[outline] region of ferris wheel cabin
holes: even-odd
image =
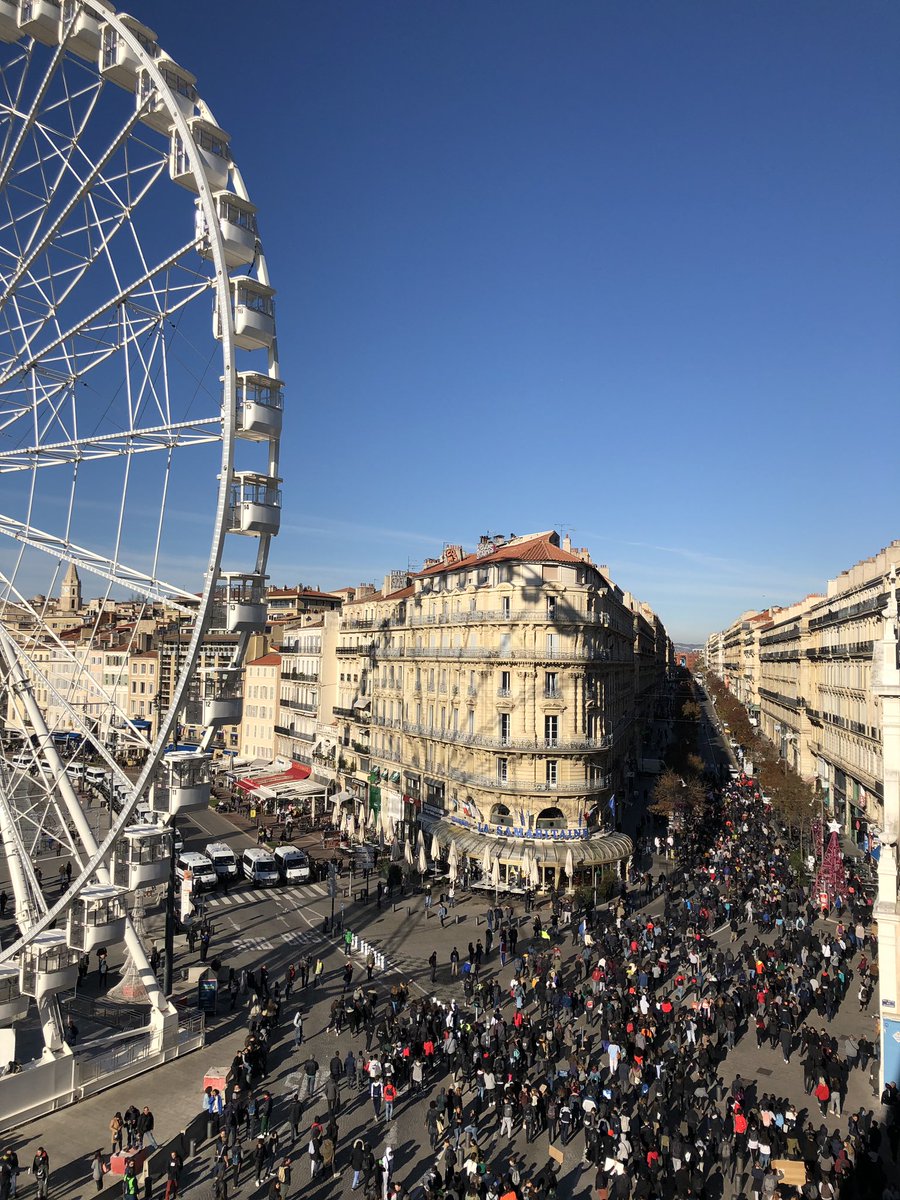
[[[19,9],[19,27],[23,35],[29,36],[46,45],[59,44],[61,13],[61,0],[20,0]]]
[[[60,17],[59,41],[62,42],[67,30],[69,35],[66,45],[68,50],[87,61],[98,62],[102,42],[101,19],[91,14],[76,0],[63,0]],[[94,7],[114,13],[114,5],[107,0],[93,0]]]
[[[29,1002],[29,997],[22,994],[20,978],[20,968],[15,966],[0,965],[0,1027],[11,1025],[15,1022],[24,1018],[27,1014]]]
[[[97,948],[120,944],[125,938],[127,917],[124,888],[104,885],[89,885],[73,900],[68,916],[67,941],[70,946],[82,952],[89,952]]]
[[[18,41],[21,36],[21,32],[18,21],[19,15],[19,6],[17,0],[0,0],[0,38],[3,42],[12,43]]]
[[[169,811],[173,814],[184,811],[208,808],[211,790],[210,769],[211,755],[206,753],[177,752],[166,755],[165,766],[168,776],[169,798]]]
[[[265,592],[267,575],[255,573],[222,572],[222,586],[218,589],[214,610],[214,622],[217,628],[223,628],[230,633],[256,632],[265,630],[267,615]]]
[[[205,725],[216,727],[227,725],[238,725],[241,720],[243,708],[243,700],[241,692],[241,676],[239,671],[229,670],[208,675],[201,683],[202,713],[202,720]]]
[[[250,265],[256,259],[259,249],[256,206],[230,191],[218,191],[214,198],[226,263],[229,269]],[[209,239],[205,237],[206,231],[202,213],[198,206],[198,231],[203,241],[198,249],[202,257],[212,258],[212,250]]]
[[[23,947],[19,956],[20,988],[23,995],[41,999],[44,995],[71,988],[77,982],[79,951],[69,946],[66,933],[59,930],[46,930],[35,935],[32,941]]]
[[[136,101],[142,122],[164,134],[171,132],[173,121],[169,111],[161,97],[149,70],[142,68],[138,74]],[[197,100],[196,77],[166,57],[160,57],[156,64],[179,110],[188,119],[193,117]]]
[[[141,64],[137,55],[112,24],[104,22],[101,28],[101,45],[99,57],[99,69],[103,78],[130,92],[135,92]],[[155,58],[159,51],[156,32],[124,12],[119,19],[151,58]]]
[[[237,372],[237,425],[239,436],[248,440],[265,440],[279,438],[282,430],[283,398],[283,382],[255,372]]]
[[[243,471],[236,471],[233,478],[228,532],[253,536],[277,534],[280,525],[281,509],[280,478]]]
[[[231,164],[229,135],[206,119],[194,116],[188,122],[191,134],[199,156],[199,164],[211,188],[216,191],[227,189]],[[173,181],[196,193],[198,188],[189,153],[179,133],[175,131],[172,135],[170,155],[170,175]]]
[[[248,350],[272,348],[275,340],[274,289],[248,276],[236,276],[229,281],[231,290],[234,324],[235,343],[237,347]],[[217,311],[215,318],[214,330],[217,337],[221,337],[221,322]]]
[[[172,832],[168,827],[147,824],[126,827],[122,832],[112,865],[112,877],[115,885],[131,891],[160,884],[168,879],[170,867]]]

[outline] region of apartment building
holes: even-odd
[[[615,801],[626,803],[647,711],[663,682],[672,651],[661,622],[618,589],[584,551],[550,531],[506,540],[483,538],[473,554],[451,545],[414,576],[392,576],[379,592],[344,603],[337,647],[337,720],[340,781],[366,818],[374,811],[403,835],[418,818],[445,844],[453,840],[473,864],[482,862],[485,847],[498,861],[501,882],[522,880],[524,847],[538,847],[537,871],[544,885],[558,880],[569,850],[579,879],[624,861],[632,850],[628,839],[612,830]]]
[[[727,629],[707,640],[707,663],[749,708],[756,689],[761,727],[787,761],[807,780],[818,782],[828,810],[861,840],[883,826],[882,740],[880,708],[873,681],[874,648],[881,635],[882,615],[887,603],[890,572],[900,564],[900,540],[829,581],[824,595],[809,596],[788,608],[762,614],[746,613]],[[720,669],[713,665],[713,652]]]
[[[244,670],[244,700],[239,739],[239,752],[241,757],[269,762],[276,758],[277,727],[281,693],[282,657],[278,652],[271,652],[246,662]]]
[[[266,598],[269,622],[289,621],[305,615],[319,616],[326,612],[340,609],[343,597],[341,595],[323,592],[316,588],[310,588],[299,585],[293,588],[285,588],[271,587],[267,589]]]
[[[337,780],[337,731],[333,712],[336,696],[335,680],[337,667],[336,648],[340,618],[335,610],[317,616],[309,615],[286,622],[282,628],[280,697],[276,730],[275,753],[280,760],[303,764],[312,768],[315,781],[330,784]]]

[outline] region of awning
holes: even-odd
[[[430,831],[444,848],[455,842],[458,854],[480,862],[487,845],[492,857],[497,857],[500,862],[516,866],[520,865],[527,848],[540,867],[561,867],[565,865],[567,852],[571,850],[575,869],[616,864],[629,858],[633,852],[633,842],[627,835],[617,832],[570,840],[533,838],[523,839],[483,834],[445,820],[441,820],[430,826]]]
[[[303,764],[293,762],[288,768],[262,774],[245,777],[236,781],[236,786],[246,792],[255,792],[261,789],[277,789],[279,785],[292,783],[307,779],[311,773],[311,768]]]
[[[359,697],[353,703],[353,708],[355,709],[364,710],[369,708],[371,704],[371,698]]]
[[[145,719],[135,718],[128,723],[136,729],[146,730],[151,728],[151,722]]]
[[[400,783],[400,771],[393,771],[390,776],[390,782],[395,783]]]
[[[346,791],[341,791],[332,798],[332,805],[336,808],[346,804],[352,803],[354,799],[353,793]]]

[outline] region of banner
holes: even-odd
[[[180,920],[182,924],[187,924],[191,919],[193,911],[193,901],[192,897],[193,889],[193,872],[189,869],[184,869],[181,874],[180,893]]]

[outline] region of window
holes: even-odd
[[[555,620],[557,616],[557,597],[547,597],[547,615],[549,620]]]
[[[141,675],[146,673],[147,665],[146,663],[141,663],[140,671]]]
[[[548,656],[554,656],[558,654],[559,650],[559,636],[555,633],[548,633],[546,640],[547,643],[546,648]]]
[[[511,600],[509,596],[503,596],[501,599],[501,616],[507,619],[510,617],[511,611]]]
[[[555,715],[547,715],[544,719],[544,736],[546,746],[551,747],[558,745],[558,724],[559,718]]]
[[[505,670],[500,672],[500,682],[498,690],[498,695],[502,697],[509,697],[511,694],[511,671]]]
[[[446,721],[447,711],[446,706],[441,706],[440,713],[440,722],[441,728],[443,731],[446,727]]]
[[[475,731],[474,717],[475,717],[474,711],[470,709],[468,712],[467,721],[467,731],[469,735],[473,735]]]
[[[432,729],[434,725],[434,707],[431,703],[428,707],[428,725],[429,729]]]
[[[435,689],[435,671],[433,668],[429,670],[428,681],[428,690],[432,693]]]
[[[558,698],[560,694],[559,689],[559,676],[557,672],[545,672],[545,697],[551,699]]]
[[[503,783],[508,782],[508,764],[509,760],[506,758],[499,758],[497,761],[497,774],[498,782]]]
[[[558,764],[557,760],[547,760],[545,765],[546,767],[546,782],[549,787],[556,787],[558,782]]]
[[[510,739],[511,721],[511,717],[509,713],[501,713],[499,719],[499,735],[501,744],[508,745]]]
[[[508,657],[510,652],[511,635],[508,633],[504,633],[500,635],[499,644],[499,655],[502,657]]]
[[[459,724],[459,712],[458,708],[452,708],[452,729],[454,733],[458,732]]]
[[[559,566],[555,564],[544,564],[542,568],[542,578],[546,581],[554,581],[559,579]]]

